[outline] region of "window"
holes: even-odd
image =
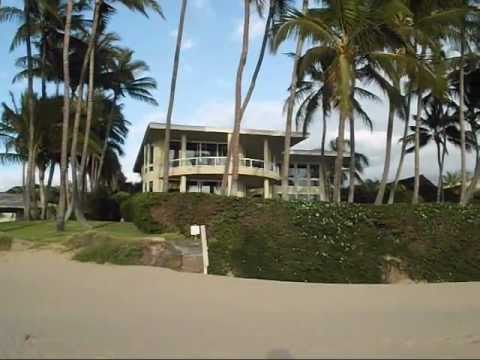
[[[320,170],[319,165],[315,164],[310,164],[309,169],[310,169],[309,173],[311,178],[318,179],[320,176]]]
[[[200,143],[187,143],[187,152],[186,157],[188,158],[192,158],[199,157],[200,153]]]
[[[306,164],[297,164],[296,177],[299,179],[306,179],[308,176],[308,169]]]
[[[154,146],[150,144],[149,146],[148,144],[149,151],[148,164],[152,165],[154,162]]]
[[[226,157],[228,151],[227,144],[216,144],[218,145],[217,156],[222,157]]]
[[[170,142],[169,154],[169,158],[170,160],[179,159],[180,157],[180,152],[181,146],[180,142],[176,141],[171,141],[173,142]]]
[[[153,181],[150,181],[149,184],[149,192],[153,192]]]

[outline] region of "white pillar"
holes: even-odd
[[[272,198],[271,193],[270,184],[270,180],[268,179],[264,179],[264,198],[266,199],[270,199]]]
[[[265,171],[270,170],[270,152],[268,138],[265,138],[264,141],[264,169]]]
[[[182,134],[181,139],[181,144],[180,157],[181,159],[185,159],[187,156],[187,136],[186,134]]]
[[[182,193],[186,193],[187,191],[187,177],[185,176],[181,176],[180,181],[180,192]]]

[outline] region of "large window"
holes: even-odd
[[[180,157],[180,152],[181,146],[180,142],[176,141],[172,141],[171,143],[170,141],[169,158],[170,160],[177,159],[181,158]]]

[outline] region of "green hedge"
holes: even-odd
[[[363,205],[345,205],[339,206],[321,203],[283,202],[279,200],[243,199],[201,194],[161,194],[150,193],[133,196],[122,208],[141,230],[152,233],[181,232],[187,235],[191,224],[206,224],[209,237],[211,272],[215,274],[231,274],[241,277],[296,281],[343,283],[382,283],[384,274],[385,256],[400,258],[404,270],[412,279],[426,281],[480,281],[480,212],[478,207],[460,208],[454,205],[423,205],[415,207],[404,204],[378,207]]]

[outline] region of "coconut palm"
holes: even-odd
[[[394,49],[405,45],[401,34],[393,25],[396,16],[410,13],[403,1],[392,0],[384,1],[369,0],[365,1],[355,0],[345,0],[341,1],[326,1],[326,7],[318,9],[311,9],[305,14],[292,10],[283,20],[277,32],[275,42],[275,47],[291,36],[315,41],[315,46],[307,51],[305,56],[308,62],[314,63],[327,56],[333,60],[327,71],[327,78],[332,87],[334,96],[339,105],[338,153],[335,165],[334,202],[340,202],[340,190],[344,150],[344,140],[345,124],[347,120],[352,118],[353,107],[352,100],[352,92],[357,76],[357,67],[367,54],[372,59],[383,63],[396,60],[406,60],[405,56],[391,52],[386,54],[383,50],[387,48]]]
[[[163,192],[168,192],[169,186],[169,164],[170,134],[171,124],[177,79],[180,57],[184,26],[187,4],[187,0],[182,0],[179,25],[177,33],[177,37],[172,74],[170,92],[166,121],[163,151],[163,170],[162,174],[163,178]]]
[[[235,144],[235,150],[230,145],[228,148],[227,159],[225,165],[224,174],[222,182],[222,192],[226,193],[227,189],[230,167],[233,159],[238,158],[238,148],[240,125],[246,110],[253,94],[264,58],[267,46],[268,40],[271,39],[274,31],[274,25],[276,20],[280,19],[291,6],[291,0],[268,0],[268,13],[265,24],[263,35],[262,43],[256,65],[251,78],[248,89],[244,98],[241,97],[241,86],[235,90],[240,93],[239,103],[241,103],[238,118],[236,114],[235,119],[237,125],[234,124],[234,128],[231,145]],[[247,39],[247,42],[243,41],[242,48],[242,56],[245,60],[241,60],[240,64],[247,59],[248,53],[248,37],[244,30],[249,31],[250,15],[250,7],[245,13],[243,33],[243,40]],[[265,4],[265,0],[249,0],[249,3],[255,3],[260,17],[262,15]],[[237,173],[233,178],[238,178],[238,160],[236,160]],[[239,65],[239,70],[246,65]],[[237,105],[235,108],[235,114],[237,113]],[[231,187],[227,190],[231,193]],[[243,68],[241,71],[243,77]],[[237,79],[239,74],[237,70]],[[236,155],[232,156],[235,151]],[[246,26],[247,21],[248,25]]]
[[[458,123],[453,115],[455,114],[456,104],[451,101],[439,98],[430,93],[422,99],[424,110],[424,114],[419,122],[421,124],[419,133],[420,135],[420,148],[424,147],[432,142],[435,143],[437,154],[437,161],[439,172],[438,183],[437,202],[441,202],[443,198],[443,173],[446,155],[448,154],[448,142],[458,146],[460,145],[460,133],[458,129]],[[416,129],[416,127],[412,127],[415,133],[408,136],[401,140],[409,144],[415,143]],[[406,153],[410,153],[415,151],[414,147],[407,148]]]
[[[62,123],[62,137],[60,163],[60,188],[59,203],[57,209],[57,231],[65,231],[65,215],[67,192],[67,159],[70,110],[70,64],[69,60],[70,44],[70,35],[72,18],[73,4],[73,0],[67,0],[67,4],[65,22],[63,48],[63,69],[64,91],[63,116]]]
[[[149,70],[148,65],[142,61],[133,59],[134,51],[127,49],[122,49],[117,55],[110,67],[111,68],[97,76],[98,82],[104,89],[113,92],[112,101],[114,105],[121,99],[128,96],[136,100],[142,101],[156,106],[158,104],[151,94],[151,90],[156,89],[157,85],[156,81],[152,78],[141,75]],[[106,134],[104,140],[102,151],[100,156],[97,175],[101,174],[103,166],[105,162],[105,156],[108,146],[108,142],[110,137],[114,119],[114,113],[107,119]],[[94,180],[94,188],[98,183],[99,177]]]

